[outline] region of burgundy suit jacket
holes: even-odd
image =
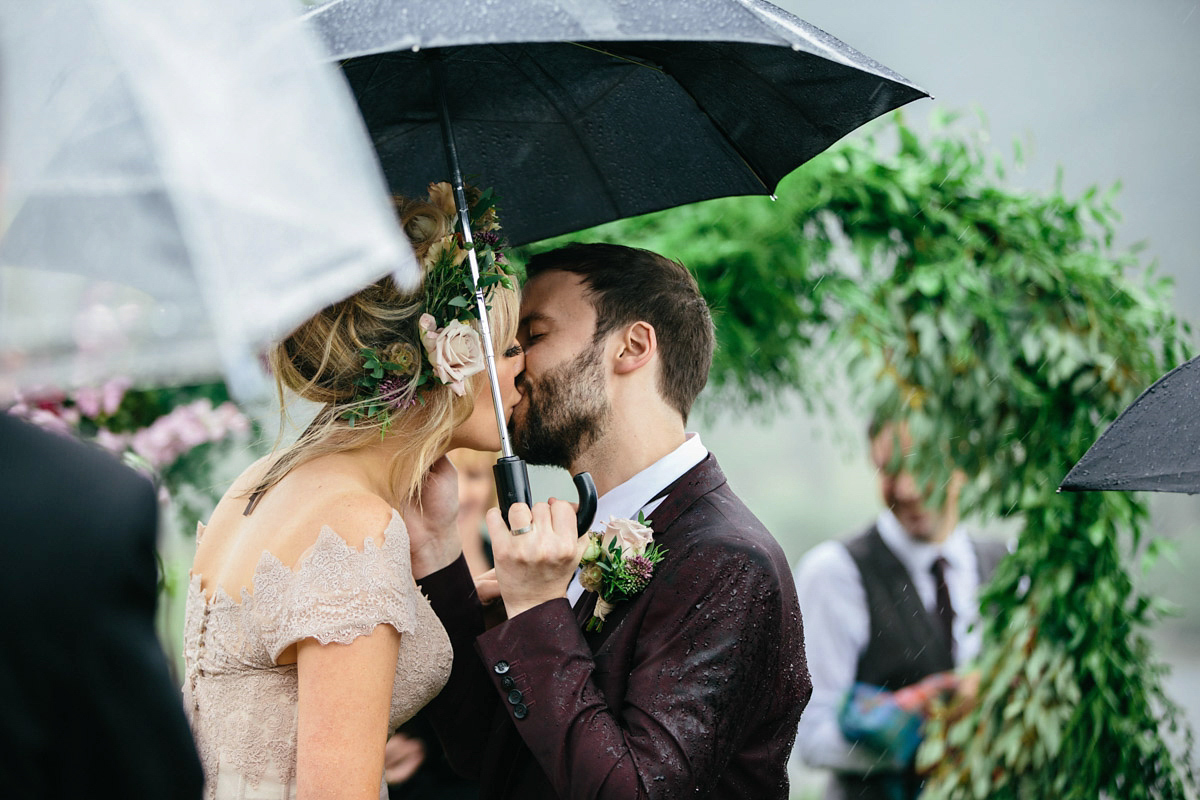
[[[732,492],[712,455],[679,479],[651,517],[656,541],[668,551],[644,593],[616,607],[599,633],[583,633],[582,624],[590,615],[596,596],[587,592],[573,610],[565,599],[549,601],[485,632],[482,610],[464,559],[419,581],[451,637],[455,660],[449,684],[427,709],[452,762],[459,771],[482,782],[482,798],[563,798],[788,798],[786,764],[801,713],[811,694],[800,612],[789,566],[777,542]]]

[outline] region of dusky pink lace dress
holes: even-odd
[[[452,653],[447,634],[412,578],[408,533],[400,515],[394,511],[379,543],[369,537],[360,552],[325,525],[314,544],[293,569],[265,551],[254,573],[253,592],[243,589],[237,601],[220,588],[207,600],[198,574],[191,579],[187,594],[184,639],[185,671],[184,700],[206,775],[206,797],[210,800],[287,800],[296,796],[297,700],[297,665],[278,665],[274,662],[288,646],[308,637],[324,643],[347,643],[374,630],[378,624],[391,624],[402,636],[392,695],[390,722],[392,730],[411,717],[439,692],[449,677]],[[381,776],[381,797],[387,797]]]

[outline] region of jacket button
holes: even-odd
[[[506,661],[502,660],[497,662],[494,666],[495,673],[500,674],[504,674],[508,672],[510,668],[510,664]]]
[[[513,714],[516,719],[520,720],[526,718],[528,714],[528,707],[522,703],[517,703],[513,708]]]
[[[508,690],[513,690],[517,686],[515,681],[510,675],[506,675],[501,678],[500,683],[503,689]]]
[[[510,704],[515,706],[522,703],[523,695],[519,690],[515,689],[509,692],[507,699]]]

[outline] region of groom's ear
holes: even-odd
[[[653,326],[644,321],[638,321],[628,326],[620,336],[614,355],[614,371],[618,374],[629,374],[641,368],[651,361],[657,351],[657,338]]]

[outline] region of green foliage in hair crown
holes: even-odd
[[[429,184],[429,204],[445,216],[447,234],[428,245],[422,258],[424,301],[414,331],[399,341],[384,348],[362,348],[363,373],[355,382],[359,389],[351,407],[341,415],[353,426],[367,420],[378,422],[385,434],[390,424],[392,414],[421,403],[420,389],[432,385],[444,385],[461,397],[465,392],[465,379],[485,369],[482,338],[477,327],[478,312],[467,252],[474,248],[479,272],[479,288],[488,296],[497,285],[512,289],[512,283],[500,268],[505,262],[493,190],[468,190],[472,245],[466,245],[454,200],[453,188],[446,182]]]

